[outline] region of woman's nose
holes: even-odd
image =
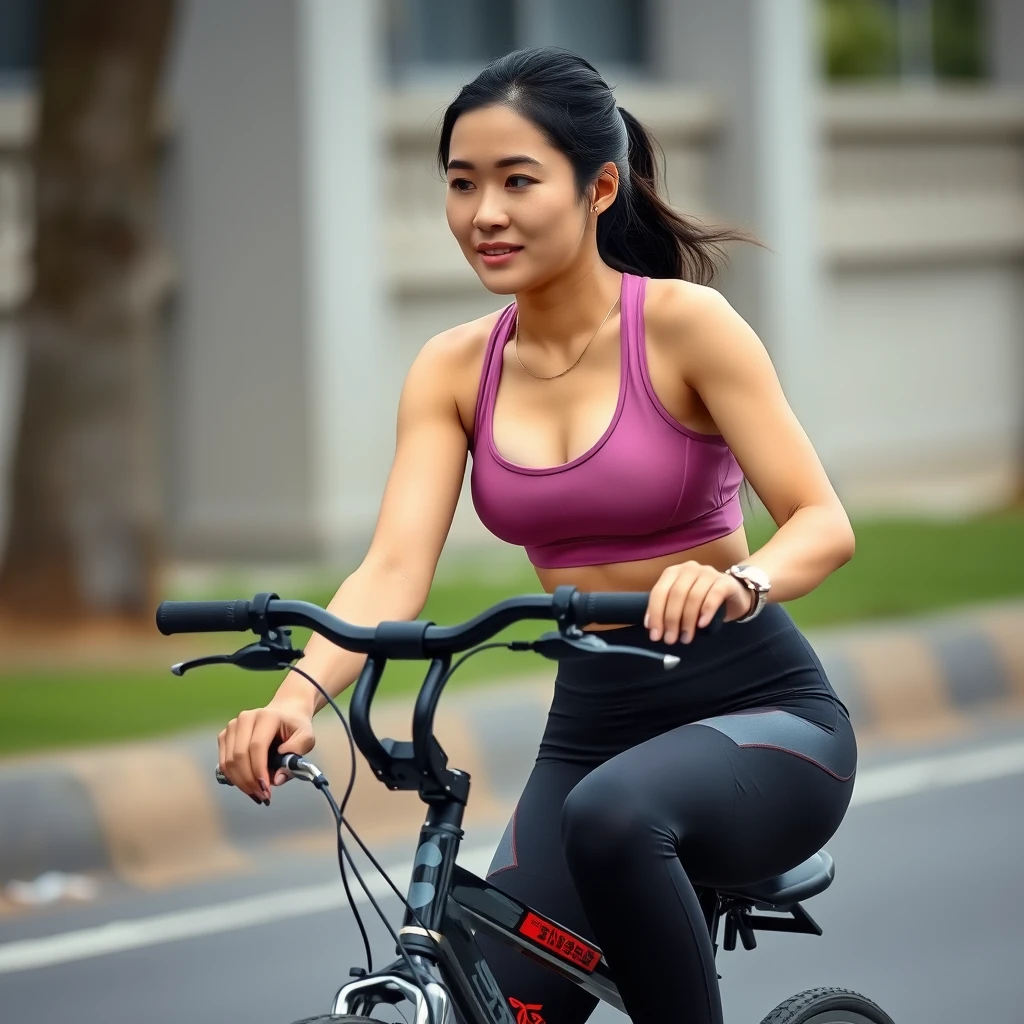
[[[485,190],[480,193],[481,198],[473,220],[473,226],[480,231],[486,231],[508,227],[509,219],[499,197],[489,190]]]

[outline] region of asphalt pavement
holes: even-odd
[[[863,756],[855,803],[829,849],[836,861],[836,880],[830,888],[806,906],[824,929],[823,937],[758,933],[758,949],[718,953],[728,1024],[755,1024],[778,1003],[801,989],[832,984],[861,991],[882,1005],[898,1024],[1024,1020],[1024,944],[1018,908],[1024,900],[1024,721],[1013,719],[984,722],[954,742],[876,747]],[[0,1020],[5,1024],[164,1024],[240,1022],[247,1024],[285,1024],[308,1014],[326,1012],[349,967],[363,962],[362,946],[350,912],[343,907],[335,860],[324,846],[265,849],[251,859],[248,874],[142,893],[126,885],[111,885],[91,904],[56,907],[0,918]],[[462,860],[472,870],[482,869],[499,834],[491,824],[468,834]],[[385,865],[403,865],[415,837],[408,844],[375,850]],[[391,945],[378,923],[370,928],[380,962],[390,959]],[[622,1015],[600,1006],[592,1021],[607,1024]],[[397,921],[397,901],[381,899]],[[373,913],[363,900],[364,918]]]

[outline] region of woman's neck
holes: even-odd
[[[520,337],[540,349],[552,353],[570,349],[582,334],[593,334],[620,293],[622,275],[599,261],[585,270],[570,271],[536,289],[516,295]]]

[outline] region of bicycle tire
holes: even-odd
[[[890,1016],[871,1000],[853,991],[834,987],[823,987],[802,991],[777,1006],[762,1020],[761,1024],[894,1024]]]
[[[292,1022],[292,1024],[381,1024],[381,1022],[367,1017],[354,1015],[332,1014],[327,1014],[304,1018]]]

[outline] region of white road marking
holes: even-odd
[[[921,758],[863,771],[857,777],[852,805],[874,803],[935,789],[943,789],[970,783],[1014,775],[1024,772],[1024,742],[1017,741],[996,746],[937,756]]]
[[[294,888],[140,919],[115,921],[99,926],[43,937],[0,944],[0,974],[49,966],[189,938],[211,935],[338,909],[346,904],[340,879],[327,884]],[[1024,740],[986,748],[923,758],[865,770],[858,775],[852,805],[866,805],[922,792],[1024,773]],[[492,853],[491,847],[473,847],[461,852],[458,863],[475,873],[484,874]],[[411,864],[405,863],[387,868],[387,873],[402,887],[411,873]],[[373,874],[365,880],[376,899],[391,892],[382,878]],[[361,905],[369,900],[352,880],[356,902]]]

